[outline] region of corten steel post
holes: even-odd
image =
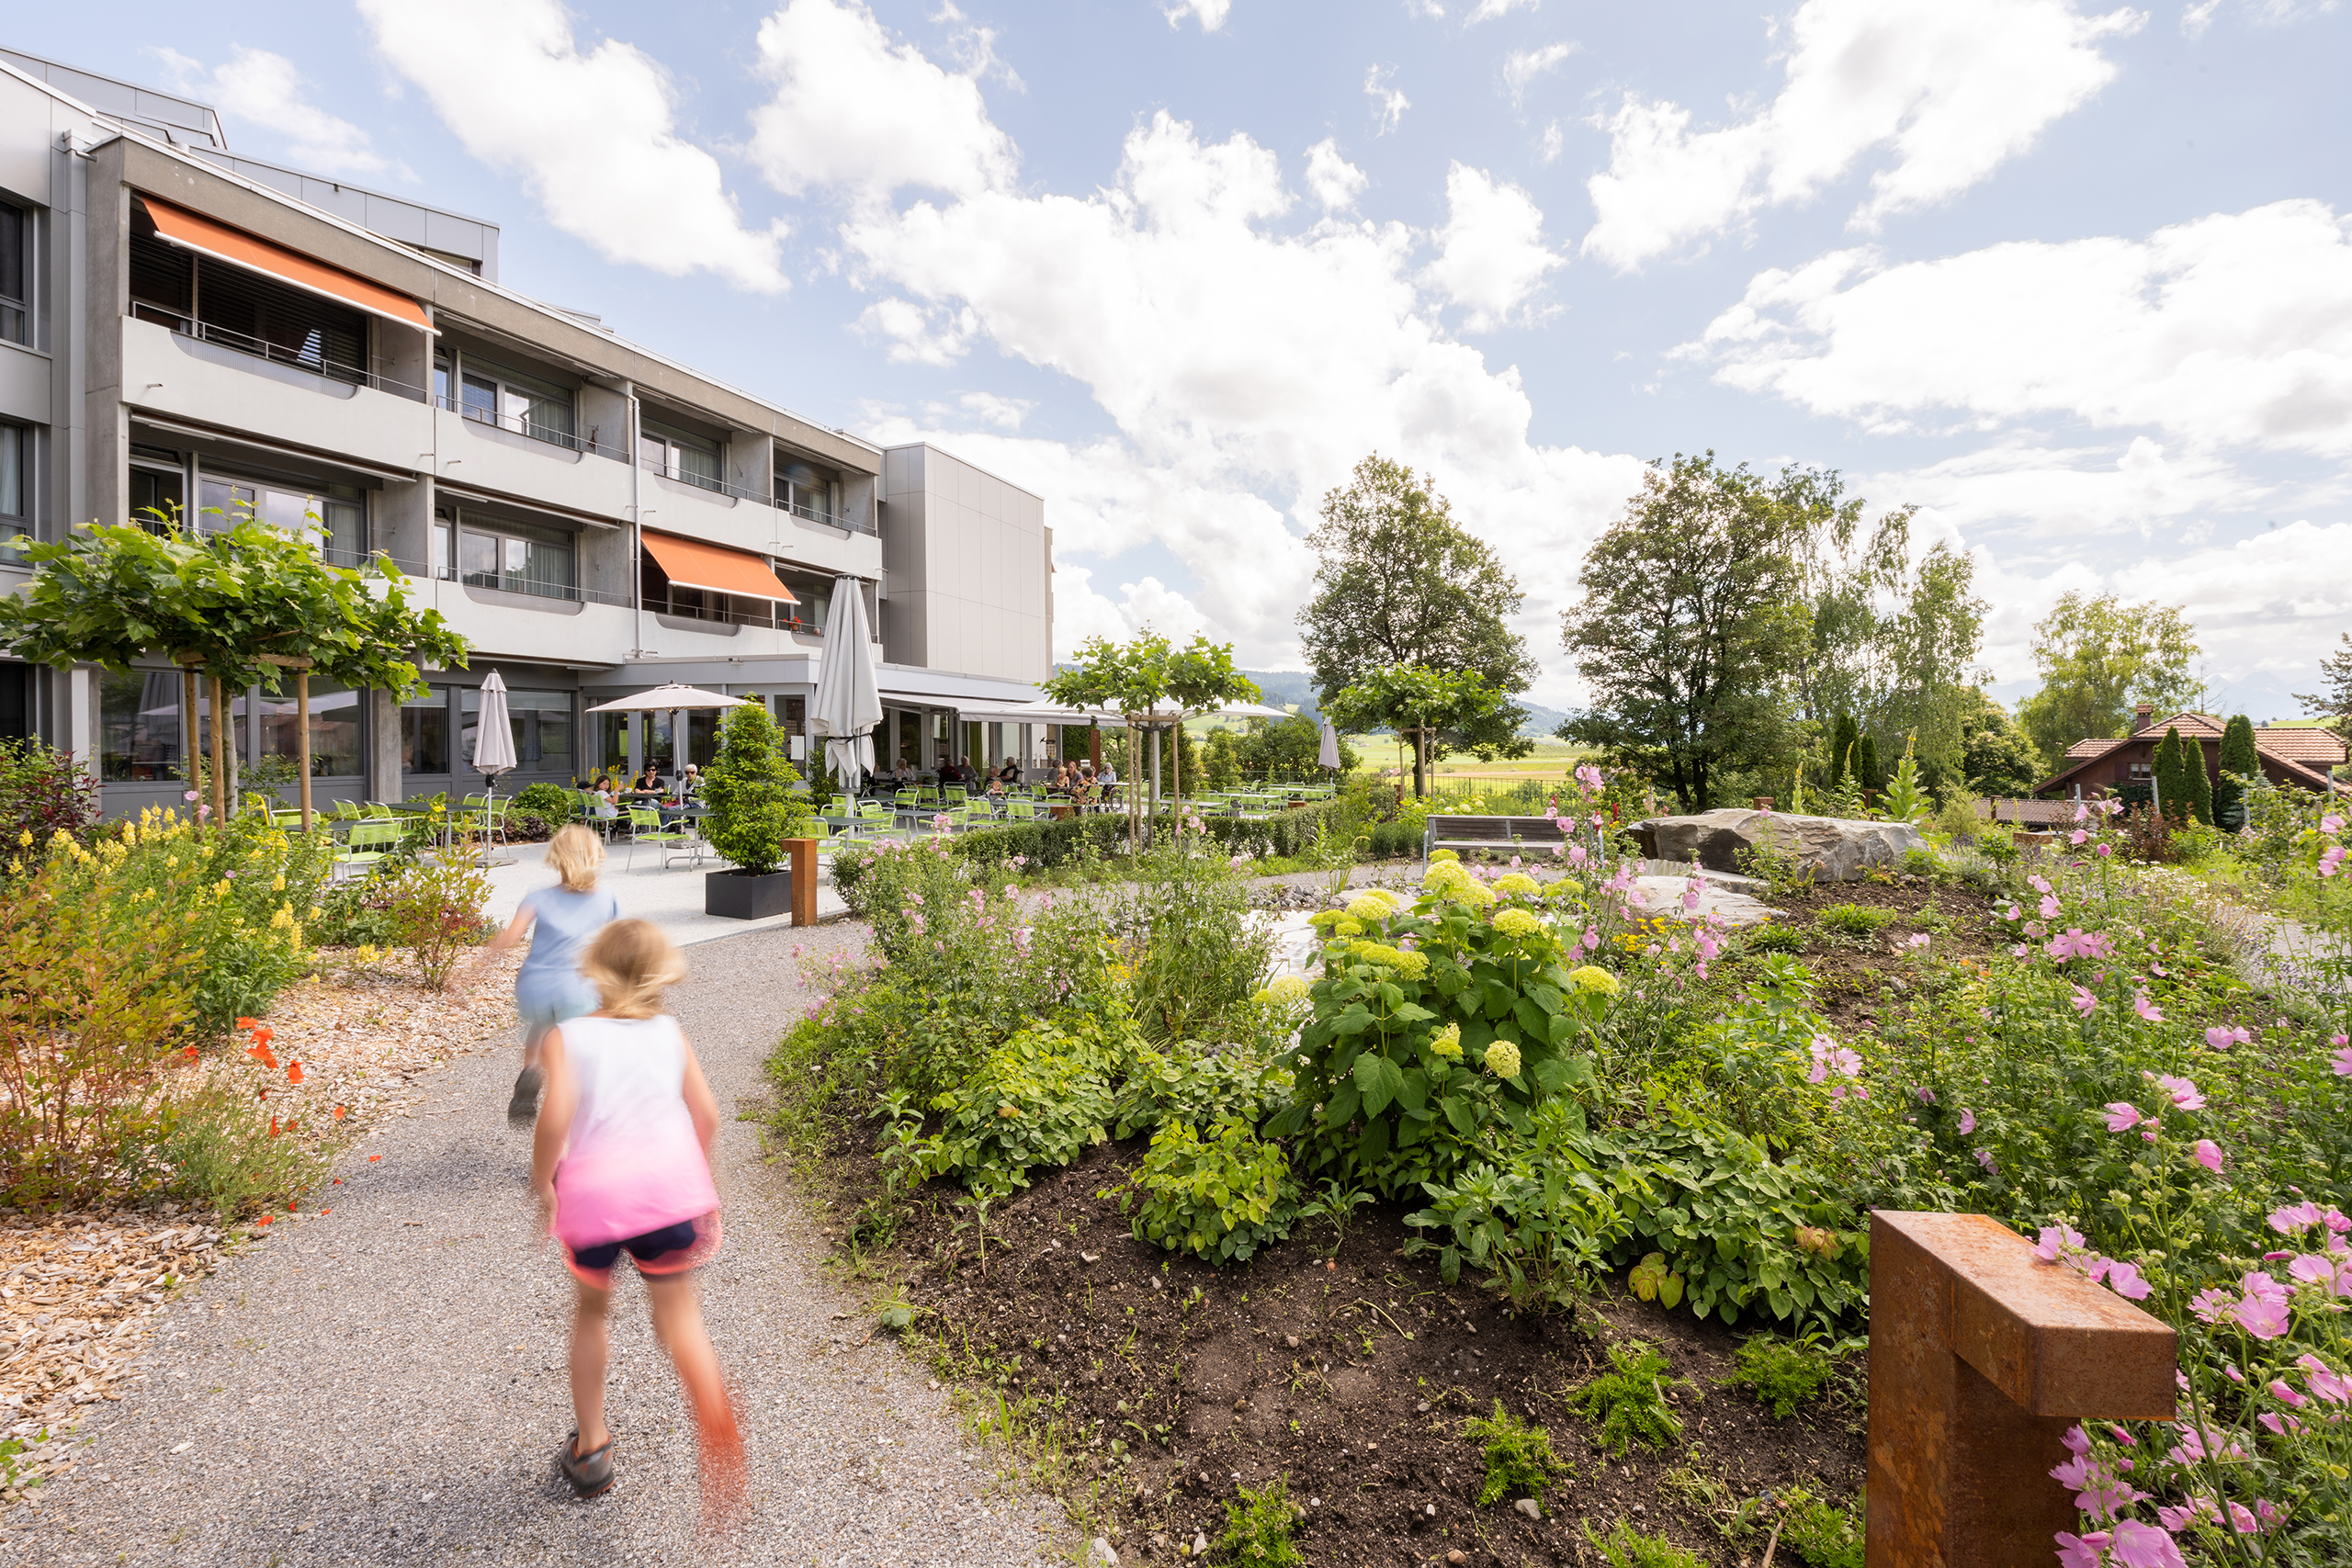
[[[819,840],[812,839],[795,839],[785,841],[789,853],[792,924],[797,926],[815,926],[818,903]]]
[[[2042,1568],[2053,1561],[2055,1532],[2080,1529],[2071,1495],[2048,1472],[2068,1458],[2061,1437],[2077,1419],[2172,1419],[2177,1339],[2174,1330],[2110,1292],[2064,1269],[2039,1262],[2026,1239],[1984,1214],[1878,1212],[1871,1220],[1866,1562],[1871,1568]]]

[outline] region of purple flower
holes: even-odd
[[[1981,1148],[1975,1151],[1974,1157],[1988,1176],[1997,1176],[1997,1161],[1990,1150]]]
[[[1909,937],[1906,945],[1915,949],[1925,950],[1930,946],[1931,939],[1928,933],[1915,933]]]
[[[2188,1304],[2191,1312],[2202,1321],[2211,1324],[2216,1322],[2232,1306],[2231,1299],[2226,1292],[2218,1288],[2210,1288],[2192,1298]]]
[[[1962,1136],[1973,1134],[1978,1122],[1972,1111],[1963,1108],[1961,1114],[1958,1130]]]

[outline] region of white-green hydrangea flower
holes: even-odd
[[[1594,965],[1582,965],[1571,972],[1568,979],[1578,990],[1612,998],[1621,993],[1622,986],[1617,977],[1605,970]]]
[[[1524,936],[1541,929],[1542,921],[1531,912],[1518,908],[1508,908],[1498,912],[1492,920],[1495,929],[1510,936]]]
[[[1484,1055],[1483,1066],[1499,1078],[1509,1079],[1518,1076],[1521,1067],[1521,1056],[1518,1046],[1507,1041],[1497,1041],[1488,1045]]]
[[[1451,1060],[1459,1060],[1463,1055],[1459,1022],[1450,1022],[1433,1035],[1430,1042],[1430,1049],[1436,1055]]]
[[[1498,878],[1493,886],[1497,892],[1505,895],[1532,897],[1540,896],[1541,888],[1534,879],[1523,873],[1512,872]]]

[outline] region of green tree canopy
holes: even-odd
[[[2222,772],[2248,778],[2260,777],[2260,764],[2254,727],[2248,715],[2241,714],[2231,716],[2226,726],[2219,751],[2218,765]]]
[[[2047,764],[2030,739],[2000,704],[1973,685],[1962,718],[1963,750],[1961,773],[1969,791],[1973,795],[2007,797],[2030,795],[2048,773]]]
[[[1479,724],[1507,703],[1476,671],[1442,671],[1401,662],[1377,669],[1325,700],[1325,712],[1336,725],[1357,731],[1388,728],[1414,738],[1416,745],[1415,784],[1417,795],[1426,795],[1428,753],[1434,735],[1444,729],[1461,729]]]
[[[2167,727],[2154,752],[2152,773],[2162,810],[2167,816],[2185,822],[2191,814],[2182,749],[2183,742],[2177,727]]]
[[[2190,667],[2199,651],[2193,630],[2180,606],[2126,603],[2112,595],[2090,597],[2070,591],[2037,626],[2033,652],[2043,685],[2019,706],[2018,719],[2046,758],[2060,758],[2078,739],[2120,737],[2127,732],[2134,702],[2150,702],[2160,714],[2191,708],[2203,692]]]
[[[1125,717],[1126,766],[1122,770],[1128,806],[1130,848],[1140,848],[1141,829],[1135,782],[1140,767],[1142,727],[1152,711],[1170,698],[1170,662],[1173,651],[1168,638],[1146,628],[1128,643],[1115,644],[1098,635],[1080,646],[1070,664],[1049,677],[1040,688],[1051,702],[1069,706],[1104,708]]]
[[[2320,689],[2314,693],[2294,694],[2294,700],[2325,721],[2330,721],[2340,735],[2352,741],[2352,632],[2340,635],[2338,652],[2320,661]]]
[[[1193,714],[1212,711],[1231,704],[1255,702],[1261,694],[1258,686],[1234,665],[1232,644],[1213,644],[1198,634],[1183,649],[1170,649],[1166,658],[1164,682],[1168,698],[1174,709],[1173,723],[1181,737],[1182,722]],[[1173,793],[1182,798],[1182,761],[1184,749],[1181,742],[1170,750],[1174,762]]]
[[[1303,647],[1319,701],[1326,708],[1340,691],[1381,669],[1405,664],[1430,671],[1471,671],[1499,695],[1523,691],[1537,671],[1523,639],[1508,624],[1523,604],[1523,593],[1490,547],[1457,523],[1431,479],[1373,454],[1357,465],[1349,486],[1328,492],[1309,544],[1318,556],[1316,594],[1299,614]],[[1434,758],[1459,748],[1487,759],[1530,754],[1533,743],[1519,734],[1526,712],[1505,700],[1463,724],[1443,726],[1420,750]]]
[[[1614,765],[1637,769],[1670,789],[1684,810],[1702,810],[1732,771],[1786,771],[1797,753],[1799,680],[1814,643],[1806,573],[1799,551],[1823,504],[1815,477],[1791,470],[1774,479],[1718,465],[1712,452],[1653,465],[1623,517],[1595,544],[1583,567],[1581,603],[1563,613],[1562,639],[1592,693],[1591,707],[1560,728],[1562,737],[1598,747]]]
[[[717,752],[700,791],[708,814],[705,830],[718,854],[753,875],[774,873],[784,861],[786,842],[808,832],[809,811],[807,802],[790,792],[802,776],[787,759],[782,735],[763,704],[753,702],[726,710],[719,728]]]

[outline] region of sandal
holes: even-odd
[[[514,1084],[507,1111],[510,1125],[519,1129],[531,1126],[536,1117],[542,1081],[541,1068],[528,1066],[521,1071]]]
[[[600,1495],[610,1488],[614,1480],[610,1437],[605,1444],[585,1455],[577,1454],[578,1436],[576,1431],[570,1436],[559,1455],[559,1468],[579,1498],[584,1500]]]

